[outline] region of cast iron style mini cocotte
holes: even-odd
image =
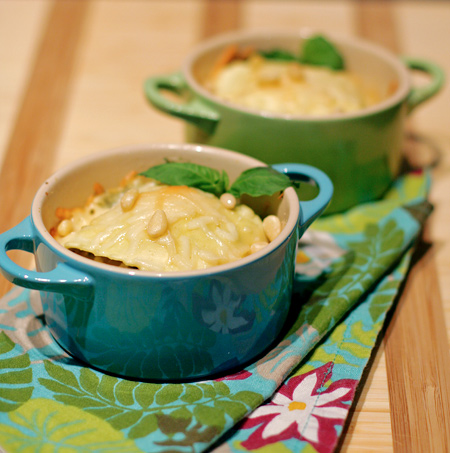
[[[346,210],[355,205],[380,198],[390,186],[401,170],[405,120],[408,114],[439,91],[444,81],[443,71],[430,61],[416,58],[400,58],[381,47],[360,39],[324,34],[337,48],[344,60],[347,69],[378,86],[382,93],[391,93],[381,103],[349,113],[321,116],[278,114],[246,108],[223,100],[213,95],[204,87],[204,83],[222,52],[231,45],[262,50],[283,49],[298,55],[304,40],[318,33],[310,30],[282,31],[254,30],[234,32],[218,36],[197,45],[180,65],[180,69],[169,74],[150,76],[145,82],[144,89],[149,102],[158,110],[186,121],[186,136],[188,141],[234,150],[259,159],[269,164],[281,162],[295,162],[308,164],[323,170],[334,183],[335,194],[326,214]],[[411,71],[416,70],[428,75],[430,82],[418,87],[412,86]],[[181,97],[182,102],[175,102],[165,94],[168,90]]]
[[[111,266],[84,258],[64,248],[48,232],[57,222],[55,208],[83,206],[96,181],[106,187],[114,187],[131,170],[141,171],[172,158],[204,165],[226,171],[232,181],[246,169],[265,164],[252,158],[230,151],[200,145],[146,145],[117,149],[97,154],[63,168],[46,181],[37,192],[31,208],[31,215],[18,225],[0,236],[0,270],[7,279],[16,285],[39,290],[48,329],[61,346],[75,357],[100,370],[132,378],[156,380],[174,380],[196,378],[223,372],[251,361],[269,347],[283,328],[290,307],[297,241],[306,229],[323,211],[331,199],[333,188],[329,178],[321,171],[309,166],[296,164],[277,165],[276,169],[302,180],[312,180],[320,191],[314,200],[300,202],[293,187],[285,190],[283,197],[274,196],[246,200],[260,215],[277,214],[285,227],[276,239],[259,252],[231,263],[197,271],[155,273]],[[14,263],[5,252],[12,249],[20,249],[35,253],[36,271],[27,270]]]

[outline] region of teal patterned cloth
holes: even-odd
[[[90,369],[66,354],[47,332],[38,293],[16,287],[0,300],[0,444],[5,452],[187,452],[316,452],[333,452],[338,444],[363,373],[379,336],[388,312],[392,308],[408,269],[415,241],[431,208],[426,200],[430,181],[426,173],[411,173],[399,180],[382,201],[357,207],[343,214],[323,217],[314,224],[300,241],[297,258],[296,290],[286,334],[277,346],[256,362],[235,374],[198,382],[162,384],[133,381],[115,377]],[[235,322],[232,312],[220,322]]]

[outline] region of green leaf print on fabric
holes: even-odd
[[[28,354],[17,355],[19,354],[11,355],[17,347],[13,341],[3,332],[0,332],[0,412],[7,412],[15,410],[30,399],[33,392],[33,388],[30,384],[32,380],[32,372],[30,359]]]
[[[351,326],[350,331],[350,337],[343,341],[340,347],[342,351],[349,352],[351,355],[360,359],[366,358],[370,353],[371,349],[371,345],[374,343],[376,335],[379,329],[377,324],[373,325],[371,329],[366,331],[364,330],[361,322],[357,322]]]
[[[172,447],[191,447],[195,444],[199,443],[210,444],[220,434],[220,430],[216,427],[210,426],[205,427],[198,423],[186,430],[173,432],[173,424],[172,420],[162,421],[166,417],[162,416],[160,424],[162,426],[171,426],[170,431],[164,431],[161,429],[167,435],[167,440],[155,442],[157,445]],[[173,452],[186,451],[185,449],[181,450],[175,450],[170,448],[165,452],[169,453]],[[183,433],[182,439],[175,438],[175,434]]]
[[[342,344],[347,327],[343,322],[335,328],[329,336],[327,340],[326,345],[316,349],[314,352],[314,360],[320,362],[324,364],[331,361],[334,363],[352,365],[341,355],[337,355],[336,352]]]
[[[356,322],[350,326],[343,322],[331,332],[326,341],[321,347],[316,349],[311,360],[317,361],[324,364],[331,361],[336,364],[342,364],[357,368],[359,367],[359,360],[353,360],[352,357],[359,359],[365,358],[370,355],[376,336],[379,330],[379,324],[374,324],[371,329],[364,330],[361,322]],[[349,355],[341,354],[346,351]],[[305,372],[304,367],[301,372]]]
[[[112,427],[118,430],[129,429],[128,437],[134,439],[145,437],[158,430],[167,432],[169,426],[178,433],[183,433],[182,445],[193,445],[185,442],[208,442],[225,428],[227,421],[236,422],[262,403],[263,397],[258,393],[250,391],[242,391],[232,394],[227,384],[221,381],[217,381],[183,384],[165,384],[141,383],[104,375],[100,379],[97,373],[88,368],[81,368],[79,378],[69,370],[49,361],[43,362],[49,378],[39,378],[40,383],[54,394],[55,400],[81,409],[107,421]]]
[[[365,230],[366,241],[350,243],[349,245],[356,251],[356,258],[355,263],[362,270],[366,269],[373,272],[377,269],[384,271],[392,266],[394,259],[398,256],[399,251],[402,247],[404,239],[404,233],[395,220],[391,219],[380,227],[378,224],[369,224]]]
[[[359,241],[354,241],[349,244],[351,251],[345,255],[331,266],[332,270],[323,284],[313,291],[313,295],[306,304],[299,318],[299,322],[306,322],[322,333],[328,331],[358,300],[394,263],[405,246],[404,242],[405,238],[403,230],[398,226],[396,220],[392,218],[381,224],[368,224],[365,230],[363,238]]]
[[[350,300],[349,294],[345,292],[345,289],[350,287],[354,280],[354,272],[353,263],[355,260],[355,253],[349,250],[343,257],[332,264],[326,279],[315,282],[313,284],[319,283],[317,288],[313,287],[309,289],[305,287],[307,294],[302,294],[302,297],[308,301],[304,306],[297,321],[290,331],[295,331],[305,324],[312,326],[321,335],[327,331],[334,323],[339,315],[339,311],[346,310],[349,304]]]
[[[420,217],[416,217],[421,224],[430,212],[431,205],[425,200],[431,183],[430,175],[426,172],[420,174],[410,173],[398,179],[383,199],[376,202],[358,206],[343,213],[330,216],[320,217],[311,228],[332,233],[343,234],[356,233],[363,230],[368,224],[375,223],[381,219],[388,216],[393,210],[401,206],[413,206],[417,205],[422,207],[423,213]]]
[[[0,425],[0,443],[8,452],[30,451],[34,452],[43,451],[74,451],[78,453],[105,452],[117,452],[138,453],[142,452],[132,440],[126,439],[122,433],[114,429],[101,419],[79,409],[71,407],[46,399],[37,398],[31,400],[15,411],[9,414],[10,424]]]
[[[380,287],[378,291],[374,294],[369,307],[369,313],[373,322],[382,322],[386,315],[386,313],[390,308],[392,304],[399,287],[399,281],[394,279],[390,280],[386,279]],[[406,265],[404,260],[398,270],[404,275],[407,270]],[[410,251],[407,255],[411,255]]]

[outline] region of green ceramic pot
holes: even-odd
[[[202,84],[219,54],[232,43],[264,50],[282,48],[298,53],[302,40],[312,34],[303,32],[240,32],[220,36],[198,46],[187,58],[179,72],[151,77],[145,81],[145,93],[150,103],[159,110],[182,119],[187,123],[187,141],[197,143],[203,143],[242,152],[270,164],[281,162],[305,163],[319,168],[331,178],[335,187],[335,194],[327,213],[343,211],[355,205],[381,197],[399,173],[402,161],[402,148],[405,118],[416,107],[437,93],[443,84],[444,78],[443,72],[436,64],[420,59],[400,58],[377,46],[364,41],[345,38],[329,37],[343,55],[347,68],[376,84],[382,92],[392,92],[392,86],[398,87],[384,101],[374,106],[351,113],[318,117],[274,114],[253,110],[223,101],[209,93]],[[411,86],[411,70],[418,70],[429,75],[429,83],[420,87]],[[165,95],[166,89],[180,97],[179,103]]]

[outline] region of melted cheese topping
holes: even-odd
[[[266,59],[257,54],[252,54],[247,60],[233,60],[214,73],[205,85],[208,90],[222,99],[253,109],[282,114],[303,114],[317,116],[339,113],[347,113],[367,107],[381,101],[381,96],[375,89],[362,81],[356,75],[346,71],[335,71],[324,67],[305,65],[295,62],[278,61]]]
[[[170,271],[200,269],[237,260],[250,254],[252,243],[268,242],[260,219],[247,205],[238,205],[233,209],[227,209],[214,195],[186,186],[165,186],[139,175],[123,188],[116,188],[94,197],[83,207],[72,210],[70,220],[70,229],[62,228],[64,219],[55,230],[54,238],[65,247],[97,260],[150,271]],[[167,221],[162,233],[155,236],[149,233],[149,223],[157,210]],[[131,207],[123,208],[120,200],[131,190],[137,191],[137,195]],[[64,230],[63,234],[58,234],[59,230]]]

